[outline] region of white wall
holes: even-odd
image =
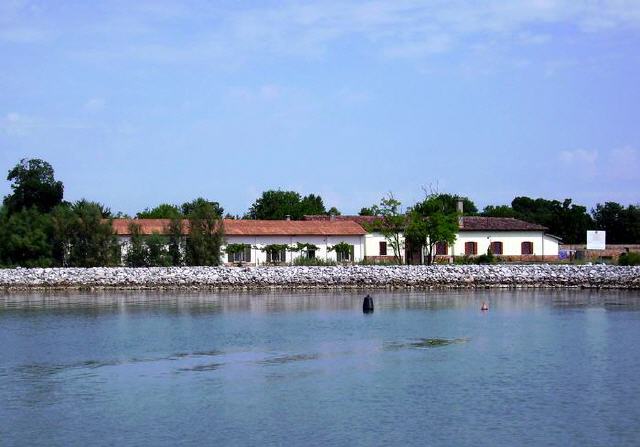
[[[393,250],[388,240],[380,233],[373,232],[365,235],[365,251],[363,256],[380,256],[380,249],[379,242],[387,242],[387,256],[394,256]],[[400,237],[400,251],[399,255],[404,258],[405,255],[404,250],[404,238],[402,234]]]
[[[313,244],[319,247],[314,256],[319,259],[336,261],[337,257],[335,251],[328,252],[327,248],[341,242],[345,242],[354,246],[354,258],[355,262],[361,261],[364,256],[364,236],[257,236],[237,236],[227,235],[225,238],[225,244],[248,244],[252,246],[251,259],[251,264],[256,265],[260,265],[267,262],[267,253],[260,250],[264,246],[272,244],[281,244],[294,245],[298,242],[303,243]],[[294,258],[300,256],[300,253],[286,251],[286,262],[292,262]],[[223,251],[223,262],[227,262],[228,256]]]
[[[459,233],[453,247],[453,254],[449,248],[449,254],[462,257],[465,253],[465,242],[477,242],[477,255],[486,254],[491,242],[503,242],[503,256],[521,256],[521,242],[533,242],[533,255],[538,256],[558,256],[558,240],[538,231],[485,231],[481,232],[471,231],[464,231]]]

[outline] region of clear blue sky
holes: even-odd
[[[640,202],[640,0],[416,1],[195,1],[179,2],[122,0],[109,2],[1,0],[0,7],[0,171],[2,175],[22,157],[40,157],[52,163],[70,201],[85,197],[130,214],[163,201],[180,203],[200,195],[218,201],[231,213],[243,213],[263,190],[282,188],[323,195],[327,207],[334,205],[344,212],[356,212],[391,190],[407,206],[423,197],[423,187],[470,196],[479,205],[507,203],[516,195],[562,199],[569,196],[588,207],[605,200],[634,203]],[[0,194],[9,192],[9,183],[2,181]]]

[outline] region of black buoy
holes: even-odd
[[[363,313],[372,313],[374,310],[374,305],[372,297],[368,295],[364,298],[363,305]]]

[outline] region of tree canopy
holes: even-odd
[[[451,244],[455,241],[458,230],[458,214],[455,207],[452,207],[451,198],[457,196],[453,196],[446,194],[433,194],[426,197],[423,201],[416,204],[412,207],[405,233],[406,240],[411,244],[417,246],[423,246],[427,248],[427,264],[431,264],[434,257],[434,248],[437,243],[444,243]],[[456,198],[453,203],[458,202]]]
[[[606,230],[607,244],[623,244],[640,243],[640,206],[630,205],[627,207],[615,202],[606,202],[603,204],[597,204],[592,211],[594,219],[595,229]]]
[[[546,226],[548,228],[548,232],[561,238],[564,243],[584,243],[586,239],[586,231],[593,228],[593,220],[584,206],[573,204],[571,199],[566,199],[562,202],[555,200],[549,200],[541,198],[534,199],[524,196],[513,198],[511,206],[504,205],[496,206],[487,206],[481,215],[489,217],[511,217]]]
[[[183,216],[187,217],[195,212],[200,213],[204,211],[210,212],[218,218],[221,218],[224,214],[224,209],[220,206],[219,202],[208,200],[200,197],[188,202],[186,202],[181,205],[180,210]],[[179,217],[175,216],[174,218]]]
[[[33,207],[37,208],[39,212],[47,213],[51,211],[54,207],[62,202],[63,198],[63,183],[55,180],[53,167],[47,162],[40,159],[22,159],[17,165],[8,172],[7,180],[11,182],[12,194],[7,195],[3,200],[9,214]]]
[[[181,210],[178,206],[171,204],[166,203],[162,203],[155,207],[150,209],[146,208],[142,211],[137,213],[136,216],[139,219],[171,219],[182,218],[183,214]]]
[[[189,203],[187,207],[183,206],[183,211],[187,210],[186,216],[189,221],[190,230],[186,242],[186,264],[194,266],[214,266],[220,264],[221,247],[223,242],[223,226],[221,223],[222,209],[217,202],[212,202],[201,199],[197,199]]]
[[[245,218],[263,220],[277,220],[284,219],[288,216],[294,220],[301,220],[304,215],[310,215],[327,214],[322,198],[318,195],[312,194],[303,197],[298,193],[294,191],[270,190],[264,192],[251,206]],[[333,212],[337,212],[337,209],[333,208]]]

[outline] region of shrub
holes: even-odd
[[[621,254],[618,260],[618,264],[624,266],[635,266],[640,265],[640,253],[638,252],[629,252]]]
[[[402,264],[399,260],[394,257],[395,258],[383,259],[364,259],[358,262],[358,265],[400,265]]]
[[[292,265],[297,266],[335,266],[336,262],[332,260],[326,260],[319,258],[309,258],[300,256],[294,259]]]

